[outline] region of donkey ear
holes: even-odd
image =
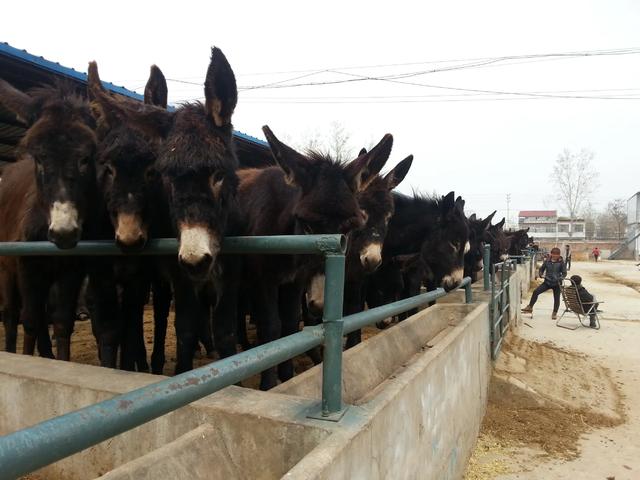
[[[506,219],[503,217],[501,221],[496,224],[495,227],[499,228],[499,229],[503,228],[503,227],[505,223]]]
[[[361,156],[367,153],[366,147],[365,149],[363,146],[359,152],[358,156]]]
[[[410,155],[395,166],[390,172],[385,175],[384,180],[386,183],[389,190],[396,188],[403,180],[406,176],[412,164],[413,159],[413,155]]]
[[[443,197],[442,204],[442,206],[445,211],[449,211],[454,209],[455,207],[455,193],[452,191],[447,194],[447,195]]]
[[[23,92],[15,88],[7,82],[1,79],[0,80],[0,104],[4,105],[9,110],[14,113],[19,121],[29,126],[33,121],[33,101],[31,97]]]
[[[231,124],[231,118],[237,103],[237,88],[235,76],[225,56],[219,48],[213,47],[211,51],[211,58],[205,81],[205,85],[206,111],[218,127],[222,127]]]
[[[491,224],[491,222],[497,211],[494,210],[489,216],[482,220],[483,224],[482,226],[484,230],[488,229]]]
[[[92,101],[91,106],[92,114],[98,123],[108,127],[117,124],[119,120],[116,112],[105,102],[100,102],[99,97],[103,95],[105,96],[109,96],[102,85],[99,75],[97,63],[93,61],[89,63],[87,79],[87,91],[89,99]]]
[[[160,68],[153,64],[150,69],[150,75],[144,90],[144,103],[146,104],[153,105],[167,109],[168,91],[167,82]]]
[[[391,152],[393,142],[393,138],[391,134],[386,134],[378,144],[368,152],[360,156],[351,162],[346,168],[347,175],[349,176],[349,181],[352,191],[356,192],[364,190],[370,181],[378,174],[385,164]]]
[[[467,219],[470,221],[476,221],[477,219],[476,214],[474,213]]]
[[[526,227],[528,228],[524,229],[524,232],[527,233],[529,232],[530,228],[531,227]]]
[[[265,125],[262,128],[276,163],[285,174],[285,181],[291,185],[297,185],[303,188],[306,186],[305,166],[308,162],[305,156],[299,153],[292,148],[281,142],[273,133],[269,127]]]
[[[117,118],[128,122],[134,127],[142,131],[153,138],[164,138],[169,132],[173,115],[164,109],[150,105],[140,105],[139,103],[127,100],[120,100],[111,95],[102,87],[95,62],[91,62],[89,66],[89,76],[88,80],[90,95],[99,106],[103,113],[109,118]]]

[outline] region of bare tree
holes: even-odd
[[[308,149],[327,153],[336,160],[341,161],[346,161],[355,157],[354,153],[358,153],[351,147],[351,134],[342,123],[335,121],[331,123],[328,131],[322,132],[317,130],[309,131],[303,136],[303,140],[297,145],[303,149]]]
[[[570,220],[570,228],[569,235],[572,236],[573,232],[573,222],[582,211],[597,188],[597,184],[598,174],[592,163],[594,156],[593,152],[583,149],[575,154],[566,148],[558,157],[554,166],[554,170],[553,181],[557,191],[557,198],[568,213]]]
[[[607,204],[606,216],[609,217],[609,221],[613,228],[616,237],[619,241],[624,237],[627,220],[627,203],[621,198],[617,198]]]

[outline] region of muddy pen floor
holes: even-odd
[[[71,344],[71,362],[100,366],[95,339],[92,333],[90,320],[76,321]],[[172,308],[169,317],[165,347],[166,361],[163,374],[168,375],[174,375],[176,356],[176,337],[173,325],[174,313]],[[145,343],[147,350],[147,357],[149,361],[153,347],[153,331],[154,327],[153,316],[153,311],[150,305],[146,305],[144,313],[144,327]],[[294,358],[294,367],[297,375],[314,366],[309,356],[303,355]],[[203,348],[194,357],[194,369],[215,361],[218,357],[208,358]],[[242,385],[249,388],[259,388],[259,375],[243,380]],[[255,326],[247,321],[247,329],[249,341],[256,345],[256,333]],[[368,327],[363,330],[363,341],[381,331],[375,327]],[[22,352],[23,332],[19,325],[18,348],[18,353]],[[4,346],[5,333],[4,328],[0,327],[0,345]],[[242,351],[239,345],[237,351]]]

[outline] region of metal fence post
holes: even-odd
[[[465,292],[465,303],[470,304],[468,303],[473,303],[473,296],[470,282],[469,282],[464,285]]]
[[[490,268],[490,248],[491,248],[490,244],[485,244],[483,248],[483,268],[484,290],[487,291],[490,289],[490,279],[491,275]]]
[[[322,418],[331,419],[339,420],[343,413],[342,396],[342,371],[343,305],[345,258],[344,254],[328,254],[325,258],[325,276],[323,322],[325,334],[322,385]]]

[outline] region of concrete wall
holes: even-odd
[[[339,423],[307,418],[319,409],[321,369],[314,368],[271,391],[261,392],[233,386],[41,470],[40,476],[49,480],[98,478],[101,474],[107,480],[172,478],[190,480],[203,478],[292,479],[385,479],[389,478],[460,479],[473,446],[485,408],[491,367],[489,347],[489,310],[481,284],[473,285],[476,304],[468,305],[442,302],[382,332],[344,354],[343,387],[345,401],[350,405]],[[0,353],[0,435],[159,380],[160,377],[29,357]],[[528,284],[526,266],[519,267],[512,280],[517,287]]]
[[[248,478],[272,479],[280,477],[331,432],[332,425],[306,419],[306,414],[316,403],[306,399],[282,396],[233,386],[192,404],[47,467],[38,473],[48,480],[96,478],[117,467],[160,448],[204,424],[214,425],[217,433],[215,441],[207,440],[209,455],[221,466],[205,478],[228,479],[223,473],[240,467]],[[158,381],[164,377],[108,369],[0,352],[0,435],[24,428],[44,420]],[[191,462],[202,461],[193,456]]]
[[[370,393],[358,407],[350,407],[352,417],[346,417],[344,430],[330,436],[293,468],[284,478],[291,479],[406,479],[414,478],[441,480],[461,478],[469,456],[475,444],[481,420],[485,411],[490,373],[490,361],[487,304],[481,304],[458,324],[452,324],[426,349]]]

